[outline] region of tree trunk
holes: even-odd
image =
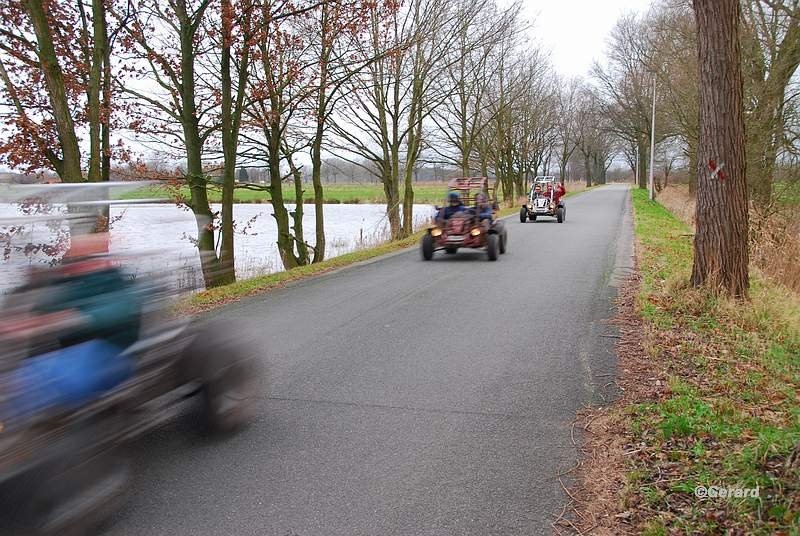
[[[695,146],[689,146],[688,151],[688,170],[689,192],[692,196],[696,196],[697,186],[697,172],[698,168],[697,149]]]
[[[178,10],[177,14],[180,22],[181,76],[181,119],[187,162],[186,178],[191,192],[190,205],[195,217],[198,234],[196,242],[200,258],[205,287],[210,288],[218,285],[219,274],[218,263],[214,240],[214,216],[210,208],[207,195],[207,185],[202,163],[203,144],[196,110],[194,69],[195,53],[194,38],[196,33],[185,11],[185,4],[178,2],[176,6]]]
[[[395,239],[399,238],[400,220],[400,203],[399,184],[397,176],[395,175],[394,162],[384,168],[384,176],[383,178],[384,190],[387,200],[387,217],[389,222],[390,228],[391,239]]]
[[[585,183],[587,188],[592,186],[592,167],[590,159],[590,155],[584,153],[584,165]]]
[[[423,92],[422,81],[417,73],[413,85],[411,109],[409,115],[408,147],[405,165],[403,209],[403,219],[401,236],[406,237],[413,233],[413,205],[414,201],[413,178],[413,173],[420,151],[422,133],[423,111]],[[422,53],[419,44],[417,50],[418,58]]]
[[[748,291],[748,200],[743,109],[743,85],[742,81],[739,36],[740,6],[738,0],[693,0],[698,32],[698,45],[700,101],[700,135],[698,151],[698,182],[692,284],[696,286],[702,285],[724,290],[732,296],[745,297]],[[713,166],[724,166],[721,173],[716,175],[709,169]]]
[[[649,165],[649,143],[645,140],[641,139],[637,139],[638,153],[639,157],[638,161],[639,170],[638,185],[640,189],[648,189]]]
[[[323,119],[318,119],[317,132],[312,147],[312,182],[314,193],[315,217],[315,241],[313,263],[317,263],[325,260],[325,253],[326,241],[324,229],[324,221],[323,206],[324,194],[321,179],[321,161],[322,139],[324,131],[324,126]]]
[[[285,269],[289,270],[300,265],[294,253],[294,237],[290,234],[289,216],[283,199],[282,178],[280,169],[281,153],[281,136],[280,119],[277,115],[272,121],[269,127],[268,142],[268,152],[270,183],[270,195],[272,203],[273,215],[276,221],[277,231],[277,246]],[[272,108],[277,110],[277,105]]]
[[[60,164],[57,169],[59,175],[63,182],[82,182],[80,151],[72,117],[70,111],[63,74],[57,58],[52,35],[48,20],[42,0],[26,0],[24,5],[32,23],[36,37],[38,48],[37,52],[55,122],[60,147],[62,152]]]
[[[102,123],[101,146],[102,157],[101,162],[101,180],[105,182],[110,181],[111,161],[110,125],[111,117],[111,87],[112,77],[110,53],[110,48],[108,45],[107,24],[104,28],[106,33],[104,37],[106,44],[105,55],[103,59],[102,112]]]
[[[749,178],[748,184],[750,193],[757,204],[764,205],[769,204],[772,196],[773,175],[777,154],[777,144],[781,137],[780,129],[785,125],[781,117],[775,116],[771,108],[775,103],[768,101],[757,105],[749,117],[750,121],[746,126],[746,130],[748,142],[747,166]],[[785,95],[781,94],[776,98],[783,99]]]
[[[234,196],[237,142],[233,116],[234,108],[232,91],[231,60],[231,49],[233,18],[233,8],[230,0],[222,0],[222,46],[220,59],[221,81],[221,119],[223,158],[222,191],[222,218],[220,230],[219,285],[235,282],[234,253],[233,194]]]
[[[304,218],[304,191],[302,185],[302,172],[295,164],[291,152],[285,147],[285,157],[293,177],[295,193],[295,209],[290,214],[293,220],[293,225],[294,235],[297,252],[297,265],[306,265],[310,263],[308,247],[304,237],[303,216]]]
[[[316,129],[312,143],[311,151],[312,167],[312,183],[314,191],[315,219],[315,242],[313,263],[322,262],[325,258],[326,242],[324,228],[324,210],[323,205],[324,195],[321,177],[322,158],[321,156],[326,120],[328,102],[327,97],[328,65],[330,50],[323,50],[320,60],[320,76],[316,115]],[[327,7],[323,4],[323,31],[327,24]],[[322,38],[323,48],[327,41],[327,37],[323,32]]]

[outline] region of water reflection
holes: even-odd
[[[113,225],[111,233],[111,252],[118,255],[129,256],[126,268],[134,277],[145,276],[169,268],[174,275],[172,284],[182,288],[199,288],[202,284],[197,251],[191,239],[196,233],[194,218],[191,212],[169,204],[148,204],[135,206],[121,205],[113,206],[110,214]],[[237,232],[236,241],[236,274],[240,279],[283,270],[276,244],[277,226],[269,204],[236,204],[233,209]],[[327,204],[325,209],[326,256],[331,257],[375,244],[386,239],[389,233],[384,204]],[[31,264],[43,264],[53,259],[42,252],[10,250],[0,272],[0,292],[6,292],[21,281],[26,267]],[[13,240],[15,245],[22,246],[27,243],[37,244],[51,242],[56,232],[52,225],[36,223],[27,225]],[[304,225],[307,243],[314,245],[315,210],[313,205],[304,205]],[[414,205],[415,225],[421,226],[434,212],[429,205]],[[21,214],[15,205],[3,204],[0,208],[0,217],[9,217]],[[220,205],[212,205],[213,212],[221,210]],[[55,206],[54,211],[62,210]]]

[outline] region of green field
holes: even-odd
[[[382,204],[387,201],[381,184],[325,184],[324,189],[324,203]],[[154,186],[150,186],[127,192],[119,197],[122,199],[163,198],[179,198],[188,199],[189,189],[185,186],[179,188]],[[414,185],[415,202],[432,204],[441,203],[446,193],[447,188],[445,183],[420,183]],[[271,196],[267,190],[253,190],[239,187],[235,191],[235,202],[242,203],[261,203],[270,202]],[[285,183],[283,190],[283,194],[285,202],[294,202],[294,185]],[[209,197],[211,202],[221,202],[221,191],[217,188],[209,187]],[[304,199],[306,203],[313,203],[313,188],[309,185],[305,185]],[[404,193],[401,189],[401,199]]]

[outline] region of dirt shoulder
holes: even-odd
[[[619,365],[617,381],[623,395],[610,406],[583,410],[574,426],[583,433],[583,460],[575,472],[575,485],[570,491],[572,499],[564,518],[554,525],[558,533],[625,534],[796,534],[800,523],[800,300],[791,291],[754,273],[749,301],[731,301],[687,286],[691,263],[691,236],[686,226],[658,204],[647,201],[645,193],[634,191],[638,272],[620,290],[616,320],[620,335],[617,347]]]

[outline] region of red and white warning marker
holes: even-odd
[[[712,180],[718,178],[723,181],[728,177],[723,169],[725,164],[721,162],[718,167],[715,159],[711,159],[708,163],[709,168],[712,172],[711,176]]]

